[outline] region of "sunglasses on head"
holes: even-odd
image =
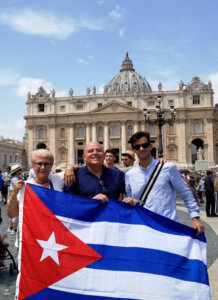
[[[145,149],[151,144],[149,142],[146,143],[133,145],[132,148],[135,150],[139,150],[141,147]]]

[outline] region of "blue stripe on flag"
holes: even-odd
[[[47,288],[43,290],[29,297],[28,297],[24,299],[31,300],[46,300],[50,299],[54,300],[58,300],[62,299],[67,300],[86,300],[88,299],[93,300],[101,300],[99,299],[106,300],[114,300],[119,298],[101,296],[89,295],[80,294],[70,293],[53,289]],[[137,299],[131,298],[122,298],[122,300],[135,300]]]
[[[45,188],[35,185],[29,184],[32,189],[45,204],[55,215],[88,222],[108,222],[109,219],[111,222],[128,224],[145,225],[159,231],[176,235],[188,236],[206,243],[206,240],[204,234],[198,236],[195,234],[196,230],[187,226],[143,208],[139,206],[132,207],[128,204],[110,199],[108,203],[103,204],[98,200],[85,198],[80,196],[68,194],[47,189],[45,194]],[[49,201],[51,197],[53,201]],[[66,207],[66,201],[68,205]]]
[[[175,254],[163,251],[151,249],[130,247],[117,247],[102,245],[90,244],[88,245],[104,257],[103,258],[91,264],[86,268],[107,270],[116,271],[124,271],[148,273],[153,274],[166,276],[175,278],[180,279],[186,281],[196,282],[204,284],[209,284],[206,265],[202,261],[191,259]]]

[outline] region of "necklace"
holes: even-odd
[[[39,182],[34,178],[35,183],[39,185],[44,185],[50,182],[49,181],[48,179],[46,182],[40,182],[42,183]]]

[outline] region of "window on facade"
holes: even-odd
[[[98,137],[103,137],[103,129],[104,128],[100,127],[98,129]]]
[[[149,131],[150,135],[154,135],[155,133],[155,126],[153,124],[149,124]]]
[[[102,103],[98,103],[98,108],[102,107]]]
[[[77,135],[79,137],[83,137],[84,135],[84,128],[80,126],[79,128],[78,126],[78,130]]]
[[[193,96],[193,104],[200,104],[200,97],[198,94],[197,96]]]
[[[132,106],[132,102],[127,102],[128,107],[129,106]]]
[[[42,128],[41,127],[38,131],[38,139],[44,139],[45,135],[44,129]]]
[[[200,132],[200,128],[201,130],[200,126],[200,122],[195,122],[193,125],[193,130],[195,134],[201,133]]]
[[[174,104],[174,100],[168,100],[168,106],[173,106]]]
[[[151,100],[149,101],[148,102],[148,107],[153,107],[155,105],[155,101]]]
[[[60,111],[63,112],[65,111],[65,106],[60,106]]]
[[[83,109],[83,105],[81,104],[77,104],[76,107],[77,110],[82,110]]]
[[[61,138],[65,138],[65,128],[61,128]]]
[[[132,136],[133,132],[132,127],[130,124],[127,129],[127,132],[128,136]]]
[[[62,149],[60,155],[61,162],[62,161],[66,161],[66,150],[64,149]]]
[[[44,104],[38,104],[38,112],[44,112]]]
[[[174,134],[174,125],[170,125],[169,128],[169,134]]]
[[[118,136],[118,126],[117,125],[113,125],[112,128],[112,136]]]

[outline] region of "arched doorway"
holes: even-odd
[[[195,139],[192,141],[191,148],[191,154],[192,164],[196,163],[195,162],[196,159],[197,161],[197,152],[199,147],[201,147],[203,150],[204,146],[204,142],[200,139]]]

